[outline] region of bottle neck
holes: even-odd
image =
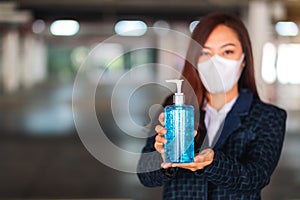
[[[177,106],[181,106],[184,105],[184,94],[182,93],[175,93],[173,101],[175,102],[173,103]]]

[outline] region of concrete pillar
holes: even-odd
[[[35,48],[34,65],[35,83],[38,83],[43,81],[46,80],[47,76],[48,76],[47,63],[47,47],[43,38],[39,38],[35,37]]]
[[[260,96],[262,100],[270,102],[272,97],[270,96],[274,93],[275,87],[268,85],[263,81],[261,73],[261,69],[263,46],[268,41],[272,40],[272,12],[270,4],[266,1],[257,0],[253,0],[249,2],[248,19],[248,28],[250,36],[252,41],[254,57],[255,73],[258,91]]]
[[[22,70],[21,77],[22,85],[26,88],[30,88],[34,83],[34,79],[32,71],[33,71],[34,56],[34,52],[33,51],[35,46],[33,37],[31,34],[27,34],[26,36],[25,34],[24,41],[22,55]]]
[[[19,63],[20,59],[19,50],[19,34],[18,30],[13,29],[15,30],[10,30],[4,34],[3,38],[2,55],[2,80],[3,88],[4,92],[14,92],[19,88],[20,82],[20,72]]]
[[[47,73],[47,54],[46,47],[42,38],[37,38],[37,36],[27,33],[24,38],[23,52],[22,71],[21,77],[22,83],[25,88],[29,88],[34,85],[34,84],[42,81],[46,79]]]

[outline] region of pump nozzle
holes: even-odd
[[[172,80],[166,80],[166,82],[176,83],[177,87],[177,92],[175,93],[181,93],[181,88],[183,80],[174,79]]]
[[[166,80],[166,82],[175,83],[176,83],[177,87],[177,91],[174,96],[174,101],[175,105],[183,105],[184,101],[184,95],[181,91],[181,88],[183,80],[173,79],[171,80]]]

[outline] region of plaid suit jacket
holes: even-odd
[[[278,162],[280,156],[284,138],[286,117],[286,112],[279,108],[269,104],[264,103],[253,97],[252,93],[248,91],[241,91],[237,100],[231,110],[226,117],[223,129],[219,138],[214,148],[215,156],[212,164],[201,170],[194,172],[178,168],[170,168],[166,170],[159,168],[162,160],[159,153],[155,151],[154,147],[155,135],[148,139],[138,165],[138,177],[142,184],[148,187],[164,186],[163,195],[163,199],[190,200],[206,200],[210,199],[215,200],[254,200],[261,199],[261,191],[269,182],[272,174]]]

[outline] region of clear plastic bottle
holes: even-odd
[[[165,127],[167,131],[165,138],[167,139],[167,143],[164,146],[165,157],[165,161],[169,163],[189,163],[194,161],[194,110],[193,106],[184,104],[184,95],[181,91],[182,80],[167,80],[167,82],[172,82],[177,84],[177,91],[174,96],[174,105],[165,107]]]

